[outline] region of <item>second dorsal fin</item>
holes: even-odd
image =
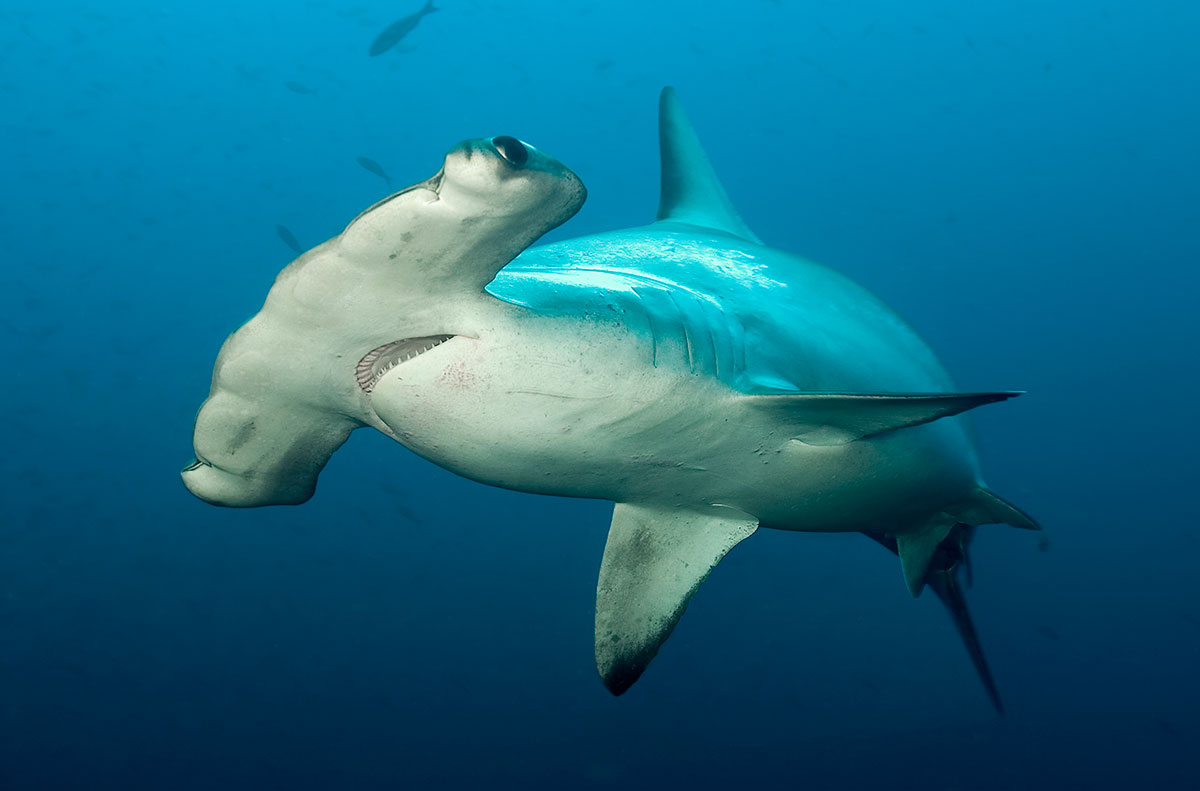
[[[757,243],[762,242],[744,223],[730,201],[703,149],[698,138],[672,87],[665,87],[660,95],[659,122],[661,162],[661,194],[657,220],[683,223],[718,230]]]

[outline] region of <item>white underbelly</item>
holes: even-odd
[[[380,380],[370,398],[380,428],[420,455],[463,476],[496,486],[537,493],[685,506],[718,503],[738,507],[773,528],[821,532],[883,529],[911,514],[926,514],[974,486],[976,476],[970,444],[957,417],[836,446],[809,446],[790,437],[785,428],[738,404],[741,396],[710,377],[645,365],[644,351],[611,326],[584,342],[537,346],[536,353],[509,340],[502,346],[460,337],[398,367]]]

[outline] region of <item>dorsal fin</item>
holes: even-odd
[[[730,201],[703,149],[697,136],[672,87],[664,87],[660,97],[659,120],[661,164],[661,194],[657,220],[684,223],[719,230],[756,243],[762,242],[744,223]]]

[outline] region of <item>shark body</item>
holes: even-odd
[[[612,500],[616,504],[597,587],[596,661],[607,688],[619,695],[635,682],[669,635],[695,591],[727,551],[761,527],[794,531],[867,533],[899,555],[906,583],[915,596],[928,582],[950,610],[996,706],[1000,703],[955,579],[974,525],[999,522],[1033,529],[1032,520],[987,490],[961,411],[1016,395],[1010,392],[958,393],[935,355],[913,330],[872,294],[830,269],[763,245],[734,211],[672,91],[665,90],[659,107],[664,187],[656,223],[526,250],[537,237],[569,218],[585,200],[581,182],[561,164],[509,136],[469,142],[451,151],[440,174],[372,206],[335,239],[301,257],[280,275],[261,313],[229,339],[217,360],[212,391],[196,420],[196,459],[183,473],[192,493],[223,506],[299,503],[311,496],[320,468],[354,428],[371,425],[422,456],[475,481],[522,491]]]

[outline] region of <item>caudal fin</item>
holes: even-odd
[[[899,556],[906,583],[914,597],[927,585],[933,590],[950,615],[996,711],[1003,714],[1003,706],[971,617],[958,578],[960,567],[970,575],[968,547],[976,526],[987,524],[1005,524],[1024,529],[1035,530],[1042,529],[1033,518],[986,488],[977,487],[961,500],[948,505],[922,523],[893,534],[881,535],[867,534]]]
[[[933,561],[946,540],[958,525],[973,526],[988,524],[1005,524],[1024,529],[1035,530],[1042,529],[1033,518],[986,488],[977,487],[964,499],[947,505],[924,521],[895,532],[895,542],[906,584],[913,595],[918,595],[926,583],[929,570],[934,567]]]
[[[932,589],[952,619],[980,680],[995,710],[1000,714],[1004,714],[1004,707],[968,608],[958,577],[959,568],[970,569],[968,547],[973,534],[974,527],[957,523],[938,544],[922,579],[922,583]],[[865,534],[899,556],[900,551],[895,537],[891,535]]]
[[[999,692],[982,647],[957,576],[959,565],[946,569],[931,569],[926,580],[927,584],[935,593],[951,617],[972,662],[990,700],[997,713],[1004,714],[1004,708]],[[969,540],[969,533],[962,540],[962,566],[967,566],[966,544]],[[970,526],[958,526],[965,531],[971,531]]]
[[[1032,530],[1041,530],[1040,525],[1029,515],[986,488],[977,487],[966,501],[957,504],[951,509],[960,522],[971,525],[996,524],[1005,524],[1015,527]]]

